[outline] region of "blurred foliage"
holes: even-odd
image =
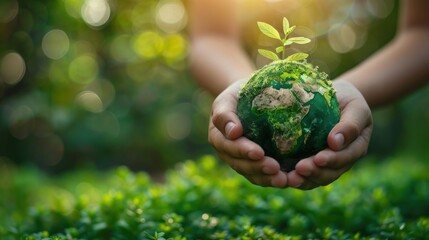
[[[190,78],[186,66],[188,38],[183,33],[187,17],[183,4],[175,0],[161,1],[149,0],[110,1],[100,0],[22,1],[8,0],[0,4],[0,11],[15,15],[8,21],[0,22],[0,58],[4,58],[2,66],[13,65],[16,69],[4,68],[0,86],[0,156],[15,162],[32,162],[41,167],[53,171],[86,165],[95,165],[101,169],[116,165],[126,165],[132,168],[159,171],[169,167],[173,161],[195,157],[211,150],[205,140],[211,97],[197,88]]]
[[[119,165],[156,172],[170,167],[176,162],[196,157],[213,151],[206,141],[208,116],[210,111],[211,97],[195,85],[188,72],[187,65],[188,46],[189,42],[186,32],[188,17],[184,4],[179,0],[58,0],[1,0],[0,8],[0,159],[17,163],[31,163],[52,172],[94,164],[98,168],[108,168]],[[397,19],[398,1],[389,0],[375,1],[340,1],[330,0],[323,3],[327,5],[324,12],[312,7],[321,5],[320,1],[288,1],[290,20],[303,28],[297,28],[297,34],[314,38],[308,49],[300,49],[311,54],[309,61],[319,66],[333,78],[362,61],[394,37]],[[425,140],[429,131],[427,111],[422,111],[429,100],[426,89],[399,104],[375,112],[376,126],[370,152],[382,156],[389,156],[396,149],[426,156],[429,142]],[[244,33],[248,51],[258,65],[264,64],[255,53],[257,48],[269,44],[251,33],[258,32],[255,22],[276,15],[280,21],[288,8],[276,6],[287,1],[271,1],[247,0],[241,2],[248,21]],[[251,8],[263,11],[261,4],[271,5],[264,16],[252,15]]]
[[[328,186],[308,191],[285,189],[264,188],[253,185],[225,165],[219,165],[214,157],[206,156],[196,161],[187,161],[168,172],[164,183],[154,183],[145,172],[134,172],[122,167],[110,172],[78,171],[51,178],[33,168],[29,169],[0,165],[0,216],[9,216],[0,220],[0,239],[7,239],[274,239],[426,239],[429,234],[429,177],[426,170],[429,164],[409,157],[390,158],[389,162],[379,163],[367,161],[358,165],[338,181]]]

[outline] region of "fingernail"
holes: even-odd
[[[337,147],[338,146],[339,148],[343,148],[344,142],[344,135],[340,133],[339,133],[334,136],[334,140]]]
[[[225,129],[226,137],[228,137],[229,139],[232,130],[235,126],[236,125],[232,122],[228,122],[225,127]]]

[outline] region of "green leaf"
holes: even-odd
[[[293,41],[289,41],[289,39],[287,39],[284,43],[283,45],[286,46],[290,45],[294,42]]]
[[[285,50],[284,46],[281,46],[276,48],[276,53],[280,53],[284,51]]]
[[[296,53],[294,54],[293,54],[287,57],[286,60],[287,61],[298,61],[306,59],[309,55],[305,53]]]
[[[257,22],[257,24],[261,32],[265,35],[271,38],[272,38],[276,39],[281,40],[279,33],[274,27],[267,23],[261,22]]]
[[[285,33],[286,37],[290,34],[295,30],[296,26],[295,25],[291,27],[286,30]]]
[[[290,42],[300,44],[306,44],[312,41],[311,40],[311,39],[303,37],[295,37],[287,39],[287,43],[288,41]]]
[[[258,49],[258,52],[263,56],[267,58],[276,61],[274,60],[279,60],[279,58],[277,54],[271,51],[262,49]]]
[[[283,19],[283,30],[286,36],[287,35],[289,34],[287,32],[290,26],[288,19],[285,17]]]

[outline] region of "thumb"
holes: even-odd
[[[351,101],[345,106],[342,111],[340,120],[338,124],[332,129],[328,136],[328,146],[335,151],[341,150],[345,148],[354,141],[360,136],[363,130],[372,124],[372,117],[371,112],[367,104],[362,104],[362,101]]]
[[[211,120],[214,126],[227,138],[231,140],[237,139],[242,136],[243,132],[243,128],[241,122],[238,117],[236,113],[238,99],[239,85],[237,82],[228,88],[217,97],[214,101],[212,107],[212,113]]]

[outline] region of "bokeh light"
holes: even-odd
[[[386,18],[392,11],[394,7],[394,3],[395,4],[393,0],[376,1],[366,0],[368,12],[371,13],[374,17],[381,18]]]
[[[187,51],[187,42],[183,36],[178,34],[172,34],[174,35],[167,36],[164,40],[164,49],[162,54],[166,59],[176,61],[181,60],[186,57]]]
[[[94,80],[98,74],[99,68],[98,64],[95,58],[91,55],[81,55],[73,60],[70,64],[69,69],[69,77],[75,82],[81,84],[88,84]]]
[[[190,79],[187,62],[190,40],[186,31],[190,20],[184,0],[74,0],[47,1],[33,0],[0,0],[0,97],[2,101],[0,105],[0,124],[4,133],[0,141],[8,145],[1,154],[15,161],[32,161],[36,148],[44,144],[39,152],[49,160],[41,165],[64,169],[72,165],[93,162],[98,166],[106,166],[103,162],[133,164],[141,169],[177,159],[191,158],[211,150],[206,141],[208,116],[213,99]],[[312,42],[305,45],[291,45],[286,53],[302,51],[310,54],[309,61],[328,73],[334,78],[372,53],[389,38],[384,30],[388,24],[392,30],[395,23],[391,13],[395,2],[391,0],[372,1],[368,0],[306,0],[240,0],[240,18],[245,49],[260,67],[269,61],[257,54],[257,48],[272,49],[275,43],[270,39],[262,38],[255,21],[267,21],[279,29],[282,17],[287,16],[292,24],[297,26],[293,34],[311,38]],[[49,147],[59,150],[49,156]],[[142,158],[156,161],[141,161]]]
[[[340,25],[333,25],[331,30],[330,30],[328,35],[329,43],[332,49],[337,52],[340,53],[344,53],[348,52],[354,48],[356,43],[356,35],[355,31],[348,25],[346,24],[342,24]]]
[[[133,50],[131,46],[132,46],[132,35],[122,34],[123,35],[119,35],[113,39],[110,45],[110,52],[113,58],[114,59],[119,62],[126,62],[134,60],[137,56]]]
[[[182,30],[186,26],[187,20],[187,15],[184,7],[182,2],[178,0],[163,0],[158,3],[156,11],[156,22],[158,27],[164,31],[168,33],[176,33]]]
[[[6,23],[11,21],[17,16],[19,9],[19,5],[17,0],[3,0],[1,1],[0,2],[0,23]]]
[[[21,81],[25,74],[26,70],[26,65],[21,55],[15,52],[12,52],[7,54],[1,59],[0,66],[0,82],[2,81],[7,84],[14,85]]]
[[[113,84],[109,81],[105,79],[98,79],[94,81],[85,89],[87,90],[96,93],[96,94],[100,99],[102,103],[104,109],[108,107],[113,101],[115,97],[115,88]]]
[[[111,9],[109,3],[105,0],[86,0],[82,6],[81,13],[82,17],[85,22],[91,26],[95,27],[99,27],[103,25],[109,20],[111,13]]]
[[[81,15],[81,11],[82,5],[84,2],[84,0],[63,0],[64,2],[64,6],[67,13],[67,14],[76,19],[79,19]]]
[[[162,36],[156,32],[152,31],[146,31],[141,33],[135,38],[134,43],[134,49],[139,56],[143,58],[150,59],[154,58],[160,55],[162,52],[164,48],[164,40]]]
[[[166,133],[167,133],[169,137],[175,140],[181,140],[189,136],[192,127],[191,124],[190,113],[193,109],[193,105],[188,103],[181,103],[174,106],[173,110],[166,115],[164,121]]]
[[[56,60],[62,58],[68,51],[70,46],[70,42],[68,37],[66,33],[62,30],[56,29],[54,29],[45,34],[42,41],[42,49],[46,56],[52,59]]]
[[[89,91],[84,91],[80,93],[79,93],[76,99],[77,103],[79,104],[85,109],[90,112],[97,113],[102,112],[104,108],[103,103],[101,99],[95,92]]]

